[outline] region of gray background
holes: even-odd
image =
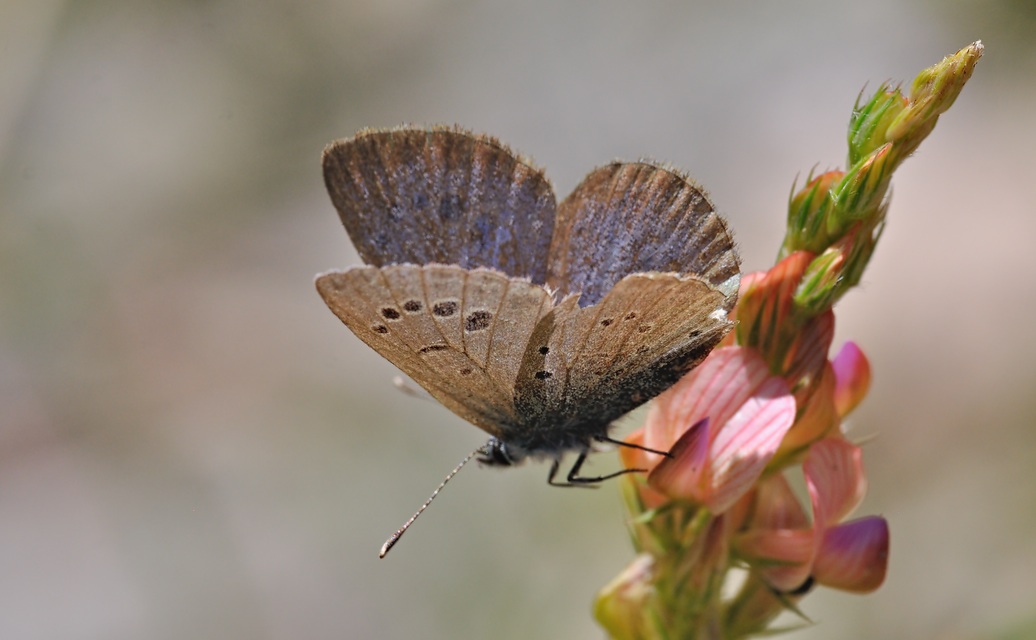
[[[369,126],[445,122],[493,133],[543,164],[562,196],[592,167],[616,157],[651,156],[684,167],[706,185],[737,231],[747,271],[770,266],[781,238],[786,199],[794,176],[843,164],[845,124],[857,92],[887,79],[902,80],[979,37],[988,49],[970,85],[930,138],[896,176],[890,224],[863,284],[839,306],[838,342],[852,337],[869,353],[876,374],[872,393],[852,420],[854,437],[865,439],[871,491],[860,512],[883,514],[893,527],[890,568],[885,588],[865,598],[820,590],[802,606],[820,624],[798,638],[1006,638],[1012,629],[1034,633],[1036,580],[1036,442],[1033,203],[1034,6],[1022,1],[725,2],[382,1],[4,2],[0,21],[0,638],[600,638],[589,612],[592,595],[631,559],[616,485],[589,492],[548,489],[544,464],[501,471],[466,469],[387,560],[377,560],[377,547],[484,435],[437,406],[399,393],[390,384],[395,370],[341,327],[313,290],[313,274],[357,261],[323,188],[318,157],[325,143]],[[615,469],[615,454],[601,454],[591,470]]]

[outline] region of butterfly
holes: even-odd
[[[367,130],[323,150],[323,175],[334,206],[365,265],[318,275],[316,287],[331,310],[356,336],[404,372],[444,406],[492,436],[477,452],[482,463],[508,467],[529,458],[553,460],[548,481],[552,484],[590,483],[616,474],[585,479],[578,471],[595,441],[608,441],[610,423],[669,387],[706,357],[733,326],[728,316],[737,299],[740,261],[730,231],[702,189],[681,173],[650,162],[614,162],[595,169],[559,204],[543,171],[492,137],[450,127],[404,127],[390,130]],[[566,451],[579,454],[565,483],[555,482],[559,462]]]

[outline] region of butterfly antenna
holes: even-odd
[[[430,496],[427,500],[397,531],[388,538],[382,546],[379,552],[379,558],[384,558],[391,549],[414,522],[431,503],[439,493],[454,476],[475,456],[481,453],[485,453],[485,445],[483,445],[473,451],[469,454],[446,476],[438,487]]]

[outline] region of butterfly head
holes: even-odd
[[[487,466],[505,467],[518,465],[522,463],[527,455],[527,453],[519,447],[509,446],[498,438],[492,437],[481,449],[477,459],[480,464]]]

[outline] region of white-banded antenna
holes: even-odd
[[[397,531],[388,538],[382,546],[379,553],[379,558],[384,558],[391,549],[414,522],[430,504],[450,480],[475,456],[485,451],[485,445],[483,445],[473,451],[469,454],[446,476],[438,487],[430,496],[427,500]]]

